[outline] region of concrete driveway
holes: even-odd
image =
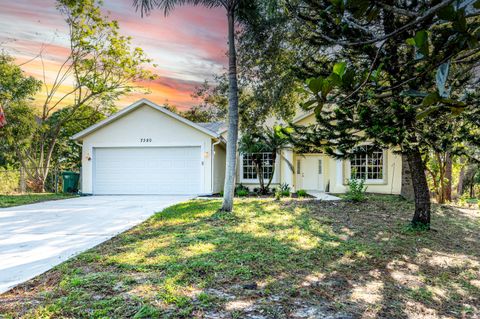
[[[34,277],[75,255],[97,245],[102,242],[140,223],[156,212],[160,211],[167,207],[192,198],[192,196],[91,196],[68,199],[0,209],[0,293],[4,292],[16,285]]]

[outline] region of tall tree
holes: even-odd
[[[429,227],[431,210],[430,197],[422,154],[445,136],[444,130],[433,124],[447,121],[461,123],[465,128],[463,137],[479,142],[475,132],[478,127],[479,107],[473,71],[480,61],[479,1],[440,1],[334,1],[298,0],[290,8],[296,18],[303,22],[296,32],[307,40],[310,46],[316,48],[318,54],[304,59],[304,76],[308,77],[306,89],[310,98],[303,108],[313,110],[317,118],[317,124],[303,130],[299,137],[302,143],[314,146],[325,145],[328,152],[334,156],[347,157],[355,151],[355,147],[362,143],[371,142],[377,146],[394,148],[406,155],[411,171],[415,196],[415,212],[411,222],[415,226]]]
[[[69,51],[68,55],[58,69],[53,83],[49,83],[44,75],[44,83],[45,97],[38,113],[34,109],[29,112],[37,118],[33,124],[30,138],[26,139],[22,148],[15,140],[15,136],[11,137],[10,147],[14,150],[18,160],[25,170],[34,190],[43,192],[45,182],[50,170],[55,149],[63,127],[69,122],[75,121],[82,117],[85,109],[91,107],[98,111],[105,111],[112,107],[119,97],[130,92],[135,89],[135,81],[153,78],[153,74],[142,67],[150,61],[140,48],[131,48],[131,38],[120,35],[118,23],[102,14],[100,6],[102,2],[98,0],[83,0],[79,1],[65,0],[59,0],[56,7],[64,17],[68,27]],[[48,121],[51,114],[64,106],[65,110],[57,121]]]
[[[207,80],[201,85],[195,88],[195,90],[192,94],[193,99],[199,99],[200,103],[185,111],[183,111],[181,115],[186,118],[195,122],[223,122],[226,118],[228,106],[228,82],[224,81],[223,77],[219,77],[216,85],[211,86]]]
[[[95,124],[116,112],[116,108],[104,108],[101,110],[91,106],[84,106],[76,112],[75,121],[66,121],[62,126],[57,139],[57,144],[53,153],[51,166],[63,170],[76,170],[80,169],[82,160],[81,159],[82,148],[76,142],[71,140],[70,137],[79,132]],[[46,124],[50,127],[54,127],[59,121],[63,121],[64,117],[69,116],[71,111],[69,106],[55,112],[47,119]]]
[[[237,153],[238,132],[239,124],[237,69],[237,58],[235,42],[235,23],[238,18],[244,16],[248,8],[251,7],[254,1],[242,0],[133,0],[134,5],[142,14],[146,14],[156,8],[163,10],[166,16],[177,6],[190,4],[196,6],[204,6],[208,8],[222,7],[226,10],[228,29],[228,55],[229,59],[228,72],[229,85],[228,110],[228,132],[226,152],[226,169],[222,210],[230,212],[233,208],[234,191],[236,179]]]
[[[12,103],[17,103],[28,98],[33,96],[40,88],[41,82],[30,76],[26,76],[23,72],[20,67],[15,64],[13,58],[5,52],[0,51],[0,111],[1,115],[0,124],[0,128],[7,124],[5,114]]]
[[[275,164],[277,157],[281,157],[293,172],[293,164],[286,158],[282,155],[282,151],[291,148],[290,140],[287,134],[284,133],[285,129],[280,126],[275,126],[272,128],[266,128],[258,129],[255,131],[246,131],[242,136],[239,143],[239,152],[250,156],[255,167],[257,178],[259,182],[260,191],[263,195],[267,193],[272,182],[275,171]],[[266,163],[263,154],[266,153],[270,153],[271,155],[268,166],[271,166],[271,170],[268,175],[269,175],[266,185],[265,184],[264,168]]]

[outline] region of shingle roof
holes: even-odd
[[[202,123],[196,123],[196,124],[205,128],[209,130],[218,134],[222,133],[224,131],[225,127],[225,122],[206,122]]]

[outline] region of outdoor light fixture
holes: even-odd
[[[204,157],[207,158],[208,158],[209,154],[209,152],[204,152]]]

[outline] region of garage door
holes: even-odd
[[[201,152],[200,147],[151,147],[147,148],[94,148],[93,194],[199,194],[201,179]]]

